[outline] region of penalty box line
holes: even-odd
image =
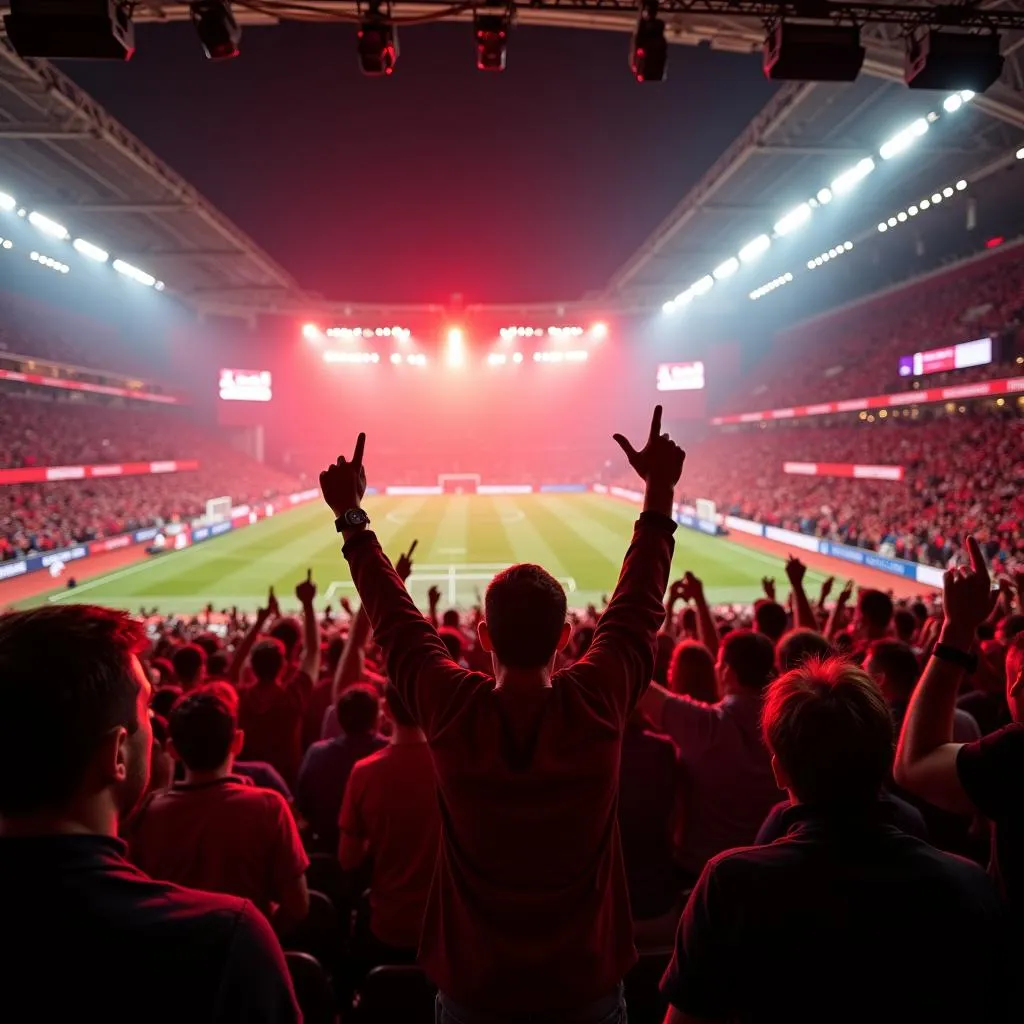
[[[456,564],[424,564],[414,566],[409,582],[446,585],[448,603],[453,605],[457,604],[459,584],[489,582],[496,573],[508,568],[508,563],[460,563]],[[330,601],[338,591],[354,591],[353,581],[331,581],[324,594],[324,600]],[[576,580],[573,576],[556,577],[570,593],[577,591]]]

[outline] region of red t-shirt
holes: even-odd
[[[416,948],[419,944],[426,903],[438,852],[440,822],[433,766],[426,742],[390,745],[355,764],[347,784],[339,818],[339,829],[350,837],[367,841],[372,865],[370,888],[371,931],[382,942],[398,948]]]
[[[131,860],[153,878],[193,888],[248,898],[266,914],[281,899],[281,894],[309,865],[294,818],[285,800],[277,792],[252,785],[247,779],[230,775],[214,782],[191,786],[181,783],[150,796],[133,819],[127,837]]]
[[[314,684],[305,673],[296,672],[287,685],[257,683],[239,688],[239,728],[245,732],[245,742],[239,760],[252,761],[264,761],[276,768],[290,786],[295,786],[302,755],[302,728],[306,702]]]
[[[549,689],[513,692],[496,686],[492,676],[465,670],[452,662],[437,632],[417,609],[371,531],[358,534],[344,546],[354,581],[387,662],[388,676],[427,735],[437,781],[443,836],[424,920],[419,961],[444,994],[471,1010],[512,1013],[568,1011],[611,994],[636,959],[617,813],[620,753],[626,721],[653,675],[655,637],[664,617],[663,600],[671,563],[675,523],[665,515],[644,512],[638,521],[614,596],[599,623],[585,658],[553,675]]]

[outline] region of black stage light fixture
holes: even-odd
[[[191,18],[207,58],[216,61],[227,60],[238,56],[240,52],[239,46],[242,31],[236,20],[228,0],[197,0],[190,5]]]
[[[388,22],[388,15],[382,13],[380,4],[373,4],[361,23],[358,32],[358,50],[360,65],[363,73],[368,76],[391,75],[394,71],[399,53],[397,28]]]
[[[131,4],[120,0],[10,0],[9,13],[4,16],[4,26],[7,35],[19,56],[50,58],[128,60],[134,52],[134,28],[131,18]]]
[[[780,21],[773,25],[765,41],[763,52],[763,72],[768,79],[779,81],[852,82],[857,78],[865,58],[865,49],[860,42],[859,26]]]
[[[666,75],[668,43],[664,34],[664,22],[658,18],[658,7],[657,0],[642,0],[639,18],[631,43],[630,58],[630,66],[635,78],[639,82],[659,82],[664,80]]]
[[[904,76],[907,85],[911,88],[957,91],[967,89],[981,94],[999,79],[1005,60],[1000,53],[1000,36],[994,32],[975,34],[930,29],[917,36],[908,36],[905,55]]]
[[[511,10],[507,7],[488,6],[476,11],[474,15],[474,33],[476,48],[476,66],[479,71],[502,71],[506,68],[508,38],[511,25]]]

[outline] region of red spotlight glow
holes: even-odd
[[[321,338],[321,332],[318,326],[312,323],[305,323],[302,328],[302,334],[305,339],[311,342],[319,342]]]
[[[595,340],[600,340],[606,338],[608,331],[608,327],[606,323],[602,322],[595,322],[590,329],[590,336]]]
[[[988,239],[985,243],[985,249],[993,249],[1002,245],[1005,240],[1003,236],[995,236]]]
[[[454,368],[463,366],[466,360],[465,337],[462,328],[453,325],[447,330],[446,339],[445,361],[448,366]]]

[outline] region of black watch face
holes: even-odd
[[[369,516],[362,510],[354,509],[346,512],[343,518],[347,525],[354,526],[363,525],[369,522]]]

